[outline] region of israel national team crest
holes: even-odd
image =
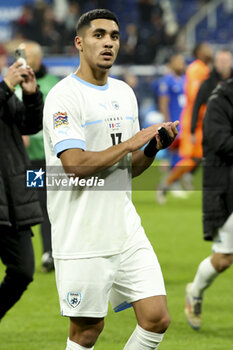
[[[114,109],[118,110],[119,108],[119,103],[117,101],[113,101],[111,102]]]
[[[82,297],[81,293],[77,292],[71,292],[67,293],[67,301],[70,306],[74,308],[76,307],[80,304]]]

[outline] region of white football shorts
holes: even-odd
[[[228,218],[222,227],[217,230],[214,236],[213,240],[212,251],[216,253],[229,254],[233,253],[233,212]]]
[[[107,315],[108,305],[110,301],[114,310],[117,312],[130,307],[132,302],[149,297],[159,295],[166,295],[163,277],[159,263],[150,242],[147,239],[136,244],[123,253],[114,256],[87,258],[68,260],[55,259],[55,263],[56,279],[61,311],[62,316],[77,317],[103,317]]]

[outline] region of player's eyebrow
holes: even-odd
[[[117,30],[113,30],[111,34],[115,34],[114,35],[116,34],[120,36],[120,32]]]
[[[97,28],[92,32],[95,33],[100,33],[105,34],[107,31],[105,29],[101,28]],[[114,34],[120,35],[120,32],[117,30],[113,30],[111,33],[111,35],[116,35]]]

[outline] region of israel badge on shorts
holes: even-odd
[[[76,307],[80,304],[82,297],[81,293],[77,292],[71,292],[67,293],[67,301],[70,306],[74,308]]]

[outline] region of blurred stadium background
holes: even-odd
[[[207,40],[216,50],[226,46],[231,49],[233,45],[232,34],[230,29],[233,18],[233,0],[107,0],[0,0],[0,44],[2,48],[6,49],[9,56],[9,64],[12,60],[12,53],[19,43],[27,39],[36,41],[42,45],[44,53],[43,62],[51,73],[61,78],[75,70],[79,61],[77,51],[72,43],[75,35],[75,25],[79,17],[83,12],[97,7],[108,8],[116,13],[120,20],[121,28],[121,49],[116,63],[112,69],[112,75],[125,79],[134,89],[139,100],[141,125],[146,126],[153,120],[160,120],[161,116],[156,113],[157,109],[155,97],[150,83],[163,75],[166,69],[165,64],[173,52],[181,52],[185,57],[187,64],[193,60],[192,50],[196,43]]]
[[[19,43],[27,39],[37,41],[42,45],[44,53],[44,63],[50,72],[61,78],[75,70],[79,61],[77,53],[73,46],[74,31],[75,23],[82,12],[98,7],[111,9],[118,15],[121,25],[121,52],[111,74],[127,80],[134,89],[139,100],[141,125],[145,127],[153,121],[160,121],[161,116],[157,111],[156,101],[151,90],[151,83],[164,74],[169,56],[175,51],[184,54],[187,63],[192,62],[192,50],[196,43],[203,41],[210,42],[215,50],[225,47],[232,49],[233,43],[231,25],[233,18],[233,0],[95,0],[0,0],[0,47],[7,51],[9,63],[13,60],[12,53]],[[168,306],[173,321],[160,348],[172,350],[220,350],[233,349],[233,320],[232,316],[233,302],[231,294],[232,282],[232,270],[227,271],[207,293],[208,297],[204,304],[203,328],[198,332],[193,331],[187,324],[184,315],[184,289],[186,284],[193,276],[199,262],[210,253],[211,245],[202,241],[201,209],[201,191],[195,191],[185,200],[179,200],[170,196],[166,205],[162,207],[157,205],[154,198],[154,191],[136,191],[133,196],[138,211],[142,218],[142,222],[156,251],[163,269],[168,295]],[[42,349],[55,350],[64,349],[69,324],[66,319],[59,317],[59,309],[54,274],[42,274],[40,270],[41,244],[39,233],[36,226],[34,241],[36,257],[36,272],[34,281],[18,303],[9,312],[1,323],[0,336],[0,350],[37,350]],[[106,321],[106,328],[96,346],[96,350],[123,349],[124,344],[135,326],[132,310],[114,316],[111,308]],[[0,273],[2,277],[4,267],[1,264]],[[150,182],[155,181],[151,174]],[[196,187],[200,189],[200,180]],[[200,172],[196,176],[200,179]]]

